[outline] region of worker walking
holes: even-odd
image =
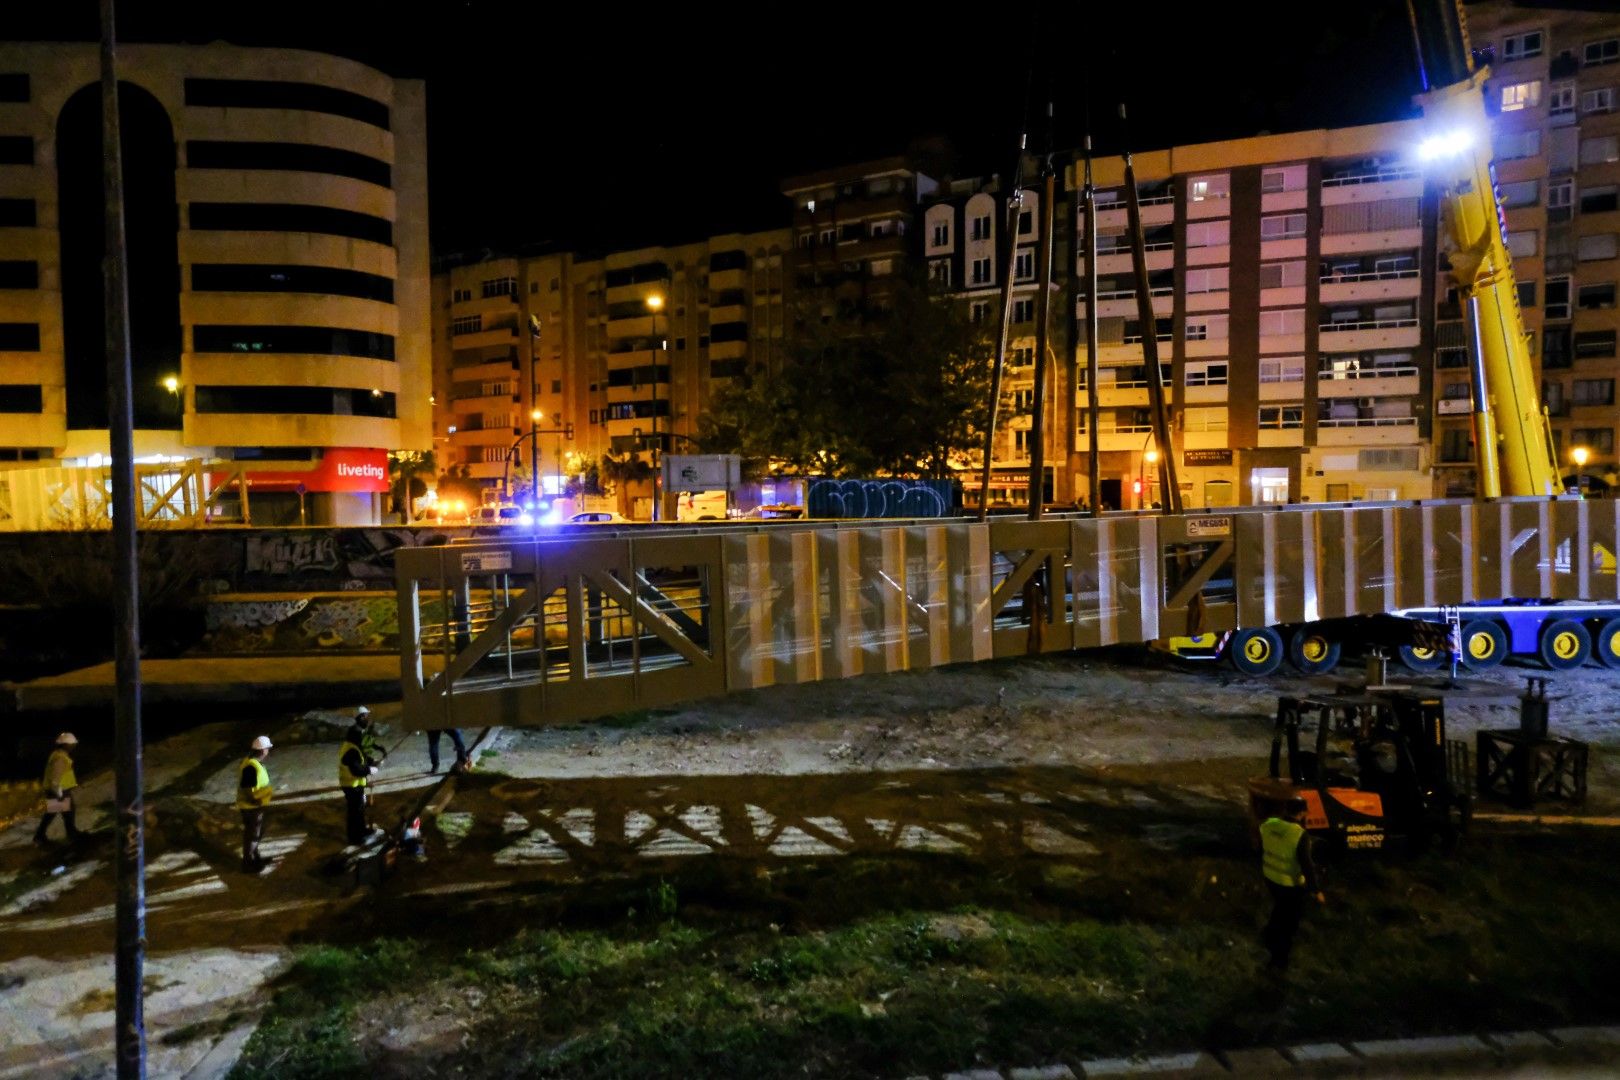
[[[244,873],[259,874],[267,864],[258,851],[263,834],[266,808],[271,800],[272,792],[268,773],[264,763],[272,746],[268,737],[261,735],[252,740],[249,756],[242,760],[235,806],[241,811],[243,829],[242,866]]]
[[[451,772],[466,772],[470,766],[469,755],[461,732],[457,727],[447,729],[430,729],[426,732],[428,741],[428,749],[430,760],[430,773],[438,773],[440,760],[439,749],[441,735],[448,734],[456,753],[456,759]]]
[[[373,831],[367,820],[368,785],[369,777],[378,773],[378,764],[364,749],[370,733],[369,710],[362,707],[356,713],[355,722],[346,734],[340,749],[338,768],[338,782],[345,798],[347,840],[352,845],[362,844]]]
[[[1302,798],[1292,798],[1284,805],[1282,817],[1270,816],[1259,827],[1262,850],[1262,872],[1274,903],[1271,914],[1262,934],[1262,942],[1270,953],[1269,970],[1280,974],[1287,968],[1294,938],[1302,918],[1308,892],[1320,903],[1324,900],[1310,854],[1309,839],[1303,824],[1306,806]]]
[[[46,798],[46,809],[33,838],[36,844],[44,845],[47,841],[47,830],[53,819],[60,813],[64,824],[67,840],[77,843],[83,835],[76,826],[74,796],[77,783],[71,756],[78,741],[70,731],[59,734],[45,767],[41,784],[41,789]]]

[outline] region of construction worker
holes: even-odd
[[[47,844],[47,829],[59,812],[65,827],[67,840],[77,843],[83,835],[76,827],[74,797],[77,782],[71,758],[78,741],[71,732],[63,732],[56,738],[54,748],[48,758],[42,778],[41,789],[47,800],[47,808],[33,837],[35,844]]]
[[[245,873],[259,874],[267,863],[259,855],[259,843],[263,835],[265,810],[273,795],[268,773],[263,763],[272,747],[269,737],[261,735],[252,740],[249,754],[242,762],[236,801],[235,805],[241,813],[243,828],[243,869]]]
[[[451,771],[456,772],[468,771],[470,764],[469,754],[460,729],[456,728],[426,730],[430,762],[430,774],[438,773],[440,760],[439,751],[441,735],[448,734],[456,753],[456,759]]]
[[[345,736],[357,745],[370,764],[377,765],[387,756],[387,750],[379,745],[374,727],[370,719],[370,709],[363,705],[356,708],[352,723]]]
[[[341,746],[338,767],[338,781],[346,802],[346,830],[348,842],[352,845],[362,844],[373,831],[367,820],[368,778],[378,772],[377,762],[367,755],[364,749],[370,729],[369,710],[362,706],[356,713],[354,725],[349,729]]]
[[[1272,913],[1262,933],[1262,942],[1270,953],[1269,970],[1279,974],[1286,970],[1294,938],[1302,917],[1308,892],[1320,903],[1324,901],[1310,853],[1309,837],[1304,827],[1306,805],[1302,797],[1288,799],[1281,809],[1282,816],[1269,816],[1259,827],[1262,850],[1262,872],[1273,901]]]

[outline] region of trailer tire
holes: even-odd
[[[1266,676],[1275,672],[1281,664],[1284,656],[1284,648],[1281,636],[1274,628],[1239,629],[1233,633],[1228,644],[1228,657],[1233,667],[1240,673],[1255,676]]]
[[[1470,671],[1481,672],[1493,669],[1501,665],[1509,656],[1509,641],[1505,630],[1497,623],[1487,619],[1478,619],[1464,625],[1460,634],[1459,659]]]
[[[1404,666],[1413,672],[1425,673],[1437,670],[1445,665],[1448,655],[1440,649],[1424,649],[1409,645],[1401,645],[1398,650],[1399,657]]]
[[[1302,674],[1312,675],[1330,673],[1339,663],[1342,651],[1342,644],[1310,626],[1303,626],[1294,631],[1289,642],[1288,657],[1292,666]]]
[[[1543,625],[1539,638],[1539,653],[1543,662],[1549,669],[1559,671],[1576,669],[1584,665],[1592,654],[1592,640],[1584,625],[1572,619],[1553,619]]]
[[[1594,634],[1593,645],[1593,654],[1603,666],[1613,669],[1620,669],[1620,616],[1609,620],[1601,625]]]

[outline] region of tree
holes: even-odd
[[[481,490],[477,482],[470,477],[468,468],[465,464],[449,466],[439,477],[436,484],[437,492],[441,504],[447,501],[461,501],[469,507],[477,507],[481,500]]]
[[[799,330],[779,375],[758,374],[715,396],[710,411],[700,419],[698,441],[705,452],[742,454],[744,458],[773,462],[795,470],[837,476],[882,474],[942,478],[979,448],[988,411],[992,350],[986,327],[974,324],[959,304],[930,290],[921,279],[895,278],[885,308],[852,309],[846,318],[823,321],[819,312],[800,312]]]
[[[567,477],[564,488],[564,494],[570,497],[577,497],[581,495],[600,496],[606,494],[600,462],[586,459],[579,462],[574,472]]]
[[[635,454],[616,455],[610,451],[602,457],[598,467],[599,474],[601,478],[614,485],[627,485],[649,481],[654,474],[650,463]]]
[[[414,501],[427,493],[427,486],[421,474],[432,475],[436,467],[434,452],[430,451],[398,451],[389,453],[390,493],[390,504],[393,511],[402,513],[404,522],[408,524],[414,519]]]

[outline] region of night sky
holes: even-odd
[[[1027,114],[1032,149],[1046,147],[1045,99],[1055,102],[1054,144],[1059,150],[1079,145],[1088,98],[1097,151],[1148,150],[1178,143],[1409,117],[1417,78],[1403,0],[1365,0],[1331,5],[1288,0],[1214,4],[1122,3],[1100,22],[1087,3],[1028,5],[670,5],[642,10],[631,4],[573,5],[493,0],[215,2],[193,8],[168,0],[122,0],[122,39],[294,46],[337,52],[428,83],[431,227],[436,252],[542,245],[594,252],[785,224],[788,212],[777,183],[786,175],[904,151],[916,141],[943,138],[953,149],[957,176],[1008,170]],[[0,3],[0,39],[93,39],[97,31],[93,0],[63,0],[53,5]],[[1114,109],[1121,98],[1130,104],[1131,130],[1122,133]]]

